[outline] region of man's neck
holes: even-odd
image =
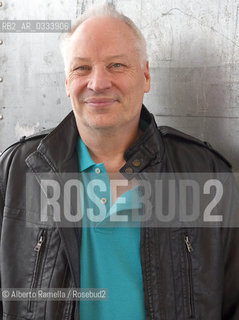
[[[118,172],[121,167],[125,164],[124,154],[127,149],[141,136],[142,132],[138,127],[138,124],[136,124],[130,128],[126,128],[114,129],[112,130],[108,129],[98,130],[83,126],[77,123],[79,133],[82,139],[88,148],[90,154],[92,158],[95,163],[104,163],[107,172]]]

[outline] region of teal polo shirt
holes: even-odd
[[[139,191],[138,187],[128,191],[121,195],[113,205],[109,178],[107,172],[103,163],[96,164],[92,159],[85,144],[79,136],[77,145],[80,175],[85,192],[82,193],[81,200],[81,207],[83,211],[82,228],[82,238],[80,256],[80,274],[81,288],[108,288],[108,299],[99,301],[80,301],[80,320],[130,320],[134,319],[141,320],[146,320],[144,302],[142,274],[140,256],[140,223],[135,221],[132,225],[131,216],[133,211],[141,212],[142,206],[139,200]],[[120,223],[110,221],[114,215],[123,219]],[[127,216],[129,221],[124,221]],[[94,184],[89,186],[93,180]],[[90,219],[87,217],[88,212]]]

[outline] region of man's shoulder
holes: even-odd
[[[15,153],[19,152],[22,153],[26,153],[33,152],[37,147],[41,140],[50,133],[53,129],[46,129],[32,135],[27,136],[23,136],[16,142],[12,144],[3,151],[0,155],[0,162],[2,162],[8,159],[13,157]]]
[[[165,140],[169,139],[169,144],[174,147],[178,144],[179,148],[183,145],[188,149],[193,148],[194,152],[198,149],[198,152],[206,152],[208,156],[209,155],[213,156],[217,159],[224,162],[227,166],[231,168],[231,165],[229,161],[219,152],[212,147],[211,144],[206,141],[203,141],[197,138],[183,132],[174,128],[167,126],[160,126],[158,128],[161,134],[164,138]]]
[[[46,130],[27,137],[25,136],[15,143],[9,146],[0,156],[0,190],[4,199],[5,187],[4,187],[7,183],[8,177],[12,167],[12,169],[16,180],[20,177],[16,177],[16,173],[25,173],[25,160],[28,155],[36,150],[40,142],[45,136],[51,132],[51,130]]]

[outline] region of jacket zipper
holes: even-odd
[[[154,320],[153,302],[152,299],[151,282],[152,284],[151,278],[150,261],[150,257],[149,238],[149,230],[148,228],[144,228],[144,230],[141,229],[141,233],[144,232],[144,242],[145,240],[144,255],[145,259],[144,263],[145,271],[145,282],[144,287],[145,285],[145,290],[147,293],[146,295],[147,299],[147,303],[146,314],[149,313],[149,318],[150,320]]]
[[[36,256],[35,261],[33,274],[31,286],[30,291],[31,291],[37,287],[38,280],[39,274],[39,269],[41,261],[42,253],[42,247],[45,241],[45,230],[42,229],[38,237],[38,240],[34,248],[35,253],[36,251]],[[33,301],[30,299],[29,299],[27,308],[29,312],[33,312]]]
[[[187,301],[188,314],[189,318],[193,318],[195,313],[194,306],[193,292],[192,273],[192,267],[191,254],[193,251],[194,250],[192,246],[188,235],[186,233],[184,236],[184,241],[186,245],[186,266],[187,284],[187,291],[189,299]]]

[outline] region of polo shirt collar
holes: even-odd
[[[87,147],[83,141],[79,136],[78,138],[77,145],[79,161],[79,171],[82,172],[86,170],[90,167],[95,165],[95,163],[92,159],[90,155]]]

